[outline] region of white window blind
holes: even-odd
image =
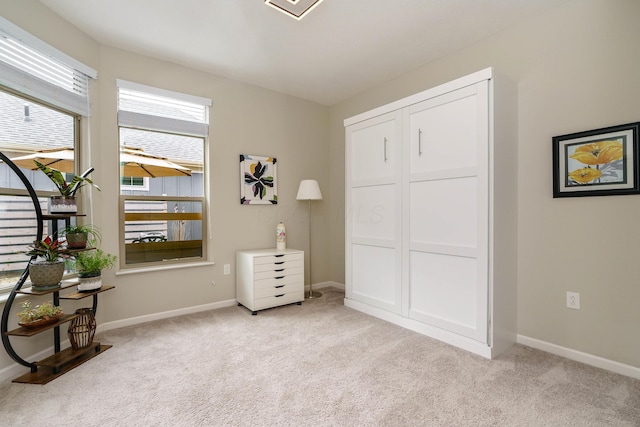
[[[97,72],[21,29],[0,16],[0,83],[19,92],[29,95],[66,110],[85,116],[90,116],[90,109],[88,92],[89,78],[97,78]]]
[[[117,80],[118,92],[118,126],[200,137],[208,137],[208,109],[211,105],[211,99],[175,92],[121,80]]]

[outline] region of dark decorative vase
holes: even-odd
[[[52,289],[58,287],[64,274],[65,264],[63,260],[52,262],[41,261],[32,261],[29,265],[29,274],[33,290],[43,290]]]
[[[92,308],[82,308],[75,311],[78,316],[70,321],[68,331],[68,335],[72,348],[77,350],[78,349],[86,348],[92,344],[96,329],[96,322]]]

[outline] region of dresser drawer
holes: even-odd
[[[259,310],[267,308],[279,306],[296,302],[303,301],[304,299],[304,290],[302,289],[299,291],[288,293],[278,294],[274,296],[256,299],[254,306],[254,310]]]
[[[256,291],[263,288],[270,288],[283,285],[287,285],[299,283],[304,283],[304,276],[301,274],[292,274],[285,276],[278,276],[259,280],[255,280],[254,287]]]
[[[304,286],[302,282],[299,282],[291,284],[285,284],[257,289],[256,287],[254,295],[256,301],[263,298],[270,297],[283,294],[287,294],[295,292],[304,292]]]
[[[284,269],[288,269],[296,267],[303,267],[305,261],[301,260],[293,260],[289,261],[277,261],[273,263],[260,264],[254,265],[254,272],[259,273],[257,272],[270,271],[275,271]]]
[[[304,254],[302,253],[296,253],[294,254],[273,255],[263,256],[259,256],[254,258],[254,265],[256,266],[260,264],[266,264],[278,262],[282,262],[298,260],[303,260]]]
[[[285,277],[290,275],[303,274],[304,270],[302,266],[298,267],[284,269],[281,269],[268,271],[258,272],[254,274],[254,278],[256,281],[262,279],[272,278],[279,277]]]

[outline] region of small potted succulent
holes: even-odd
[[[96,249],[78,253],[75,255],[76,269],[80,283],[78,286],[78,291],[92,291],[98,289],[102,286],[101,275],[102,270],[111,268],[115,266],[117,262],[117,256],[105,252],[101,249]]]
[[[29,274],[32,284],[33,290],[41,290],[52,289],[58,287],[63,276],[65,267],[65,259],[70,257],[68,250],[64,247],[63,242],[48,236],[44,240],[34,241],[25,254],[36,258],[30,261],[29,268]]]
[[[100,189],[92,180],[87,177],[93,170],[93,168],[88,169],[83,175],[75,175],[71,181],[67,183],[63,174],[58,170],[47,166],[35,160],[33,161],[41,171],[47,175],[57,188],[61,196],[51,196],[49,213],[77,213],[77,205],[75,197],[77,191],[86,184],[90,184],[100,191]]]
[[[47,302],[37,305],[33,308],[31,306],[31,302],[27,300],[21,304],[22,310],[16,314],[20,319],[18,323],[21,326],[29,328],[42,326],[56,321],[61,318],[64,314],[60,307],[54,306],[51,302]]]

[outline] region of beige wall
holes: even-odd
[[[638,55],[640,4],[637,0],[574,0],[497,35],[359,95],[331,108],[330,138],[331,142],[330,160],[332,165],[344,164],[344,138],[342,119],[486,67],[492,66],[519,84],[518,223],[518,332],[522,335],[634,366],[640,367],[640,341],[637,334],[640,321],[640,270],[637,266],[640,249],[640,195],[552,199],[551,137],[557,135],[640,121],[640,59]],[[332,238],[332,272],[336,281],[344,281],[344,230],[335,228]],[[343,210],[344,179],[343,172],[332,175],[332,212]],[[566,291],[580,292],[582,309],[578,311],[565,308]]]
[[[330,193],[328,160],[329,116],[328,108],[315,103],[147,57],[100,45],[33,0],[0,1],[0,14],[40,38],[97,70],[98,78],[91,86],[92,116],[89,122],[90,147],[84,146],[83,156],[90,156],[90,163],[96,169],[91,178],[103,188],[101,192],[92,192],[93,208],[89,212],[90,221],[101,229],[103,236],[102,248],[118,254],[118,150],[115,82],[117,78],[212,99],[209,160],[211,167],[211,230],[212,240],[208,241],[210,255],[215,265],[147,273],[116,275],[114,271],[106,271],[105,280],[116,285],[116,289],[100,295],[97,322],[116,321],[156,313],[235,299],[235,250],[275,247],[275,228],[280,220],[286,224],[288,247],[307,250],[307,203],[294,200],[301,179],[318,179],[326,200],[314,202],[314,282],[329,280],[328,259],[322,256],[329,235],[323,231],[325,211]],[[241,153],[276,157],[278,161],[278,205],[240,206],[239,157]],[[12,339],[21,356],[26,357],[52,345],[51,337],[43,335],[33,339]],[[0,351],[0,370],[12,363],[5,353]],[[223,264],[231,264],[232,275],[223,275]],[[65,302],[65,311],[71,311],[75,308]]]

